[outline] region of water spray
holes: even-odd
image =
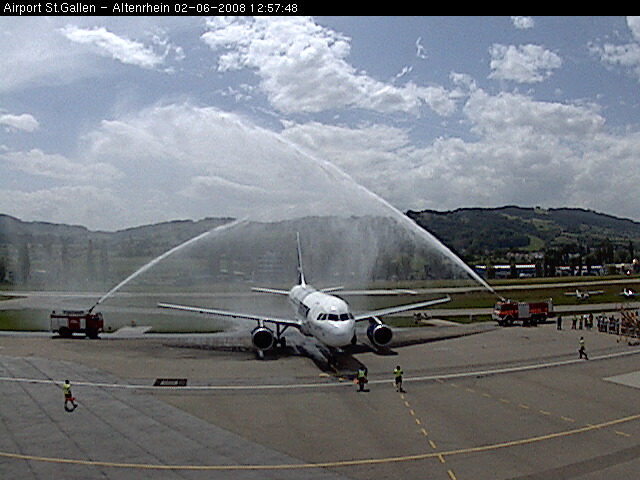
[[[190,239],[160,255],[140,268],[117,285],[99,299],[88,311],[89,314],[100,304],[115,293],[124,286],[138,276],[173,254],[191,245],[212,234],[221,232],[247,222],[248,217],[244,217],[234,221],[214,228],[197,236]]]
[[[171,255],[215,232],[219,232],[248,222],[248,218],[264,223],[281,221],[304,216],[341,216],[348,218],[356,215],[389,216],[414,235],[415,239],[426,241],[473,280],[495,295],[501,298],[491,286],[449,249],[428,232],[382,198],[360,184],[333,163],[313,156],[282,136],[260,127],[248,127],[233,115],[207,109],[199,111],[206,116],[207,123],[202,125],[209,134],[207,144],[219,151],[219,145],[224,145],[223,151],[209,160],[213,165],[225,168],[228,157],[238,160],[229,173],[219,174],[226,183],[232,180],[250,191],[271,192],[275,193],[276,206],[270,209],[258,208],[262,205],[253,205],[254,211],[243,218],[199,235],[157,257],[121,282],[102,297],[90,308],[89,313],[129,282]],[[262,175],[253,175],[243,183],[238,174],[244,167],[254,172],[277,172],[285,177],[285,181],[271,182]],[[289,190],[283,187],[274,190],[274,184],[287,186],[288,182],[294,185],[293,193],[299,192],[302,197],[294,201],[289,200]],[[307,175],[297,175],[297,169],[305,166],[310,167]],[[273,169],[272,162],[277,162],[277,169]],[[245,146],[250,149],[243,154]]]
[[[367,197],[377,201],[404,225],[411,231],[417,235],[427,239],[445,256],[449,258],[471,278],[477,282],[502,301],[506,300],[500,295],[483,279],[461,259],[427,230],[421,227],[407,216],[392,205],[386,200],[357,182],[348,174],[334,164],[326,160],[314,157],[303,151],[297,146],[291,142],[284,140],[290,147],[304,156],[312,160],[328,174],[335,178],[340,178],[345,180]]]

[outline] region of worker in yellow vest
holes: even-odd
[[[70,412],[74,411],[77,406],[75,402],[75,398],[71,392],[71,386],[69,380],[65,380],[65,382],[63,385],[63,389],[65,400],[64,407],[66,411]],[[69,401],[73,407],[69,408],[68,406]]]
[[[394,369],[395,384],[397,392],[405,392],[403,389],[402,385],[403,381],[403,371],[399,365]]]
[[[365,367],[361,367],[358,369],[357,376],[357,382],[359,387],[358,391],[368,391],[365,387],[366,383],[368,383],[367,374],[367,370]]]
[[[580,359],[584,358],[584,359],[588,360],[588,355],[587,357],[585,342],[584,337],[580,337],[579,344],[580,347],[579,350]]]

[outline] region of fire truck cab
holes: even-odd
[[[550,298],[548,301],[532,302],[521,302],[509,300],[501,301],[496,303],[493,310],[492,317],[499,325],[504,326],[511,325],[517,321],[521,321],[523,326],[535,326],[539,323],[544,323],[547,319],[555,316],[553,309],[553,302]]]
[[[83,333],[86,337],[94,339],[98,337],[99,333],[103,332],[104,322],[101,312],[93,313],[84,311],[64,310],[60,312],[53,311],[50,316],[50,327],[52,332],[58,334],[62,337],[69,338],[75,333]]]

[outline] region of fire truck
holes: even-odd
[[[493,320],[497,321],[499,325],[503,326],[512,325],[519,320],[523,326],[535,326],[539,323],[544,323],[548,318],[552,318],[556,315],[553,310],[553,301],[551,298],[547,301],[529,302],[522,302],[510,300],[506,300],[500,301],[495,304],[492,316]]]
[[[70,338],[75,333],[83,333],[86,337],[94,339],[99,337],[97,335],[103,331],[104,323],[102,313],[93,313],[81,310],[77,311],[73,310],[64,310],[60,312],[53,311],[50,316],[50,328],[53,333],[58,333],[61,337]]]

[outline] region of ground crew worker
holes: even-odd
[[[583,357],[587,360],[588,360],[588,357],[586,352],[585,343],[584,337],[580,337],[580,341],[579,342],[580,346],[579,351],[580,359],[584,358]]]
[[[399,392],[405,392],[403,389],[402,385],[403,379],[403,371],[399,365],[394,369],[394,373],[396,389]]]
[[[65,400],[64,407],[66,411],[70,412],[74,411],[77,406],[75,402],[75,396],[74,398],[71,392],[71,386],[69,380],[65,380],[65,382],[63,386],[63,390],[65,398]],[[68,409],[68,403],[70,402],[72,406],[72,408]]]
[[[357,382],[359,386],[359,390],[357,391],[366,391],[364,388],[365,384],[368,382],[367,377],[367,372],[366,368],[362,367],[361,366],[358,370],[357,375]]]

